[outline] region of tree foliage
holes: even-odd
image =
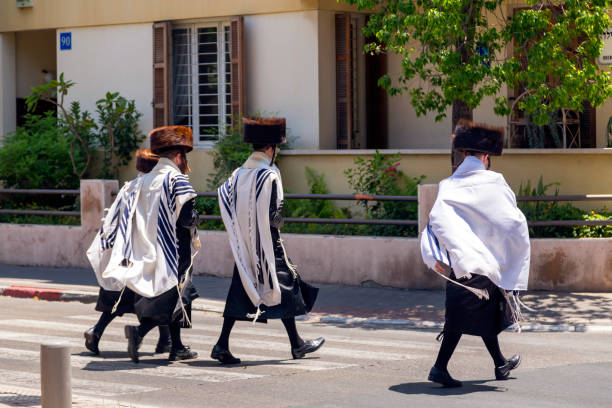
[[[504,115],[510,114],[511,102],[502,92],[504,85],[519,90],[521,97],[517,105],[539,125],[548,123],[549,113],[564,108],[582,111],[584,100],[598,107],[612,94],[612,89],[609,72],[600,70],[596,62],[603,45],[601,36],[608,27],[607,0],[525,0],[525,7],[515,9],[517,2],[500,0],[344,0],[362,10],[373,11],[363,31],[364,35],[372,40],[366,46],[366,52],[376,53],[392,52],[400,56],[402,69],[396,78],[386,75],[378,83],[392,95],[408,92],[418,116],[435,111],[437,120],[444,119],[448,108],[458,101],[464,102],[471,110],[481,104],[484,97],[495,96],[495,114]]]
[[[103,151],[103,157],[102,178],[119,178],[119,167],[127,165],[133,154],[137,150],[144,138],[138,126],[138,121],[143,115],[135,109],[135,100],[128,100],[120,95],[119,92],[107,92],[104,99],[96,101],[97,109],[98,123],[96,135],[97,142]]]

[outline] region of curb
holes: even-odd
[[[352,317],[307,315],[297,317],[296,320],[306,323],[314,324],[318,323],[325,324],[333,324],[367,326],[371,325],[384,326],[402,326],[406,328],[440,330],[445,326],[443,322],[402,319],[383,319]],[[98,292],[77,291],[23,286],[0,286],[0,296],[4,296],[52,301],[74,301],[84,303],[97,303]],[[612,333],[612,325],[565,325],[543,324],[526,324],[521,326],[520,332],[543,332]],[[216,301],[201,300],[195,300],[191,310],[221,314],[224,308],[224,302]],[[505,330],[511,332],[518,332],[517,327],[514,325]]]

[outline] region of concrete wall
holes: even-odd
[[[304,278],[312,282],[357,285],[367,281],[373,281],[384,286],[419,289],[441,289],[445,283],[426,268],[421,259],[418,238],[404,238],[282,234],[288,252]],[[119,188],[115,181],[88,180],[81,183],[81,227],[7,224],[0,224],[0,263],[23,265],[89,268],[85,253],[99,227],[103,209],[111,205],[111,191]],[[592,291],[612,291],[612,238],[595,239],[531,239],[531,270],[529,284],[531,290]],[[226,232],[217,231],[199,231],[202,247],[194,262],[194,273],[228,277],[232,275],[233,259]],[[435,198],[434,187],[423,187],[419,193],[420,216],[427,213]]]
[[[44,69],[55,75],[56,73],[56,37],[55,30],[41,30],[37,31],[29,31],[17,32],[15,41],[16,45],[16,67],[17,87],[16,92],[18,98],[24,98],[31,93],[31,88],[45,83],[44,75],[41,71]]]
[[[0,139],[6,134],[15,130],[16,126],[16,77],[15,33],[0,33]]]
[[[319,95],[317,35],[318,31],[318,11],[305,11],[305,12],[258,15],[245,18],[247,109],[251,113],[262,112],[287,118],[288,132],[295,140],[295,146],[302,148],[318,148],[319,138]]]
[[[137,110],[143,114],[139,124],[142,131],[146,134],[152,127],[152,23],[100,27],[61,29],[57,31],[57,44],[61,32],[72,32],[72,50],[60,50],[57,45],[57,69],[58,75],[63,72],[65,79],[76,83],[69,91],[68,100],[78,100],[83,108],[95,116],[95,102],[105,97],[107,91],[118,92],[127,99],[135,99]]]

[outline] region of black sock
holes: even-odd
[[[175,321],[168,326],[169,328],[170,335],[172,344],[172,348],[177,350],[181,349],[185,346],[182,343],[181,339],[180,330],[180,323],[179,321]]]
[[[144,338],[148,332],[156,326],[152,321],[148,320],[143,320],[138,327],[138,335],[142,338]]]
[[[288,335],[292,348],[297,348],[303,346],[304,342],[298,333],[296,325],[295,318],[291,317],[292,318],[285,318],[281,319],[284,325]]]
[[[218,346],[226,350],[229,350],[229,337],[232,329],[236,320],[235,318],[229,317],[225,317],[224,320],[221,333],[217,343]]]
[[[159,341],[160,343],[164,343],[168,341],[168,340],[171,336],[170,335],[169,327],[165,325],[160,325],[159,327],[158,325],[159,333]]]
[[[445,372],[448,372],[447,366],[450,359],[461,337],[461,333],[457,332],[444,332],[442,343],[439,351],[437,359],[434,365],[437,368]]]
[[[98,334],[99,337],[101,337],[105,329],[117,315],[117,313],[113,314],[109,312],[103,312],[100,316],[100,317],[98,321],[94,327],[94,332]]]
[[[494,361],[495,367],[499,367],[506,364],[506,360],[501,351],[500,348],[497,336],[492,336],[490,337],[482,337],[486,347]]]

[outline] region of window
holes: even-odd
[[[171,38],[172,44],[172,124],[192,127],[195,146],[207,146],[225,134],[227,129],[232,123],[231,82],[230,22],[221,22],[217,23],[180,25],[173,26]]]

